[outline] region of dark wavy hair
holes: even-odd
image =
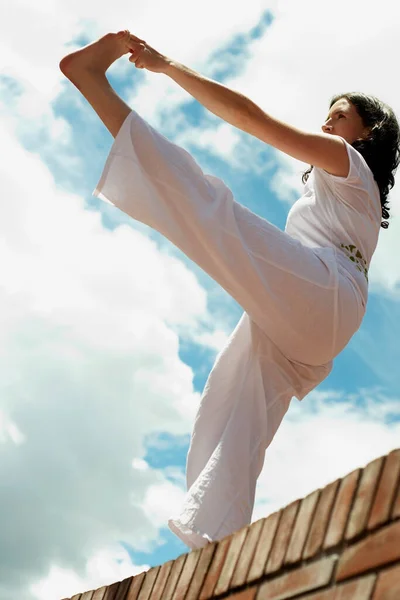
[[[351,144],[364,158],[370,169],[379,188],[383,219],[389,219],[389,209],[387,198],[390,190],[394,185],[395,181],[394,175],[400,162],[400,129],[398,121],[392,109],[386,104],[373,96],[357,92],[334,95],[331,99],[329,109],[339,100],[343,98],[348,100],[356,109],[363,122],[364,126],[371,129],[366,139],[359,139]],[[302,174],[302,182],[305,184],[313,168],[312,166]],[[388,229],[389,223],[385,220],[381,222],[381,228]]]

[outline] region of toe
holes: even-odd
[[[124,30],[123,34],[123,38],[124,42],[128,42],[130,40],[131,34],[129,30]]]

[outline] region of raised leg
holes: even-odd
[[[91,105],[112,135],[116,136],[124,121],[131,111],[130,107],[122,100],[111,86],[106,76],[106,72],[113,62],[125,54],[130,53],[129,44],[130,35],[128,31],[122,31],[117,33],[110,33],[104,36],[97,41],[83,48],[64,57],[59,65],[62,72],[77,88]]]

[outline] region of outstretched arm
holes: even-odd
[[[198,73],[183,65],[174,61],[169,60],[164,73],[189,93],[208,110],[225,121],[234,126],[243,129],[244,121],[246,114],[250,111],[252,103],[248,97]]]
[[[340,137],[322,133],[313,133],[304,131],[289,125],[273,117],[265,112],[246,96],[210,79],[205,77],[178,63],[170,61],[166,68],[165,73],[201,103],[207,109],[230,124],[293,157],[306,163],[322,168],[335,175],[346,176],[349,169],[349,161],[346,148]]]
[[[265,112],[246,96],[204,76],[173,60],[161,54],[146,44],[133,43],[132,47],[134,51],[130,60],[139,68],[145,68],[152,71],[161,72],[165,74],[177,83],[212,113],[234,126],[300,161],[319,167],[335,175],[347,176],[349,168],[349,161],[345,144],[340,137],[322,133],[306,132],[281,121],[273,117]]]

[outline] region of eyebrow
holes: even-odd
[[[335,109],[333,112],[333,114],[341,113],[344,112],[344,109]],[[330,115],[328,113],[328,117],[327,115],[326,120],[328,119]]]

